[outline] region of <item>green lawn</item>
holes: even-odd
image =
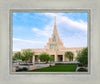
[[[50,67],[49,67],[38,69],[27,71],[30,72],[75,72],[77,67],[77,65],[58,65]]]

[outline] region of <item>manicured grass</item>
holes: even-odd
[[[39,69],[31,70],[27,72],[75,72],[77,67],[77,65],[55,65],[57,66],[53,66]]]

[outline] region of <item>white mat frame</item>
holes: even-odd
[[[100,40],[100,32],[99,34],[100,28],[99,29],[100,23],[100,4],[99,0],[88,0],[90,1],[84,0],[50,0],[52,1],[46,0],[18,0],[1,0],[0,3],[0,83],[3,84],[24,84],[22,83],[27,84],[62,84],[60,83],[67,84],[95,84],[93,83],[98,84],[100,83],[100,66],[99,68],[100,60],[99,52],[100,48],[99,46]],[[9,35],[9,13],[11,9],[46,9],[67,9],[72,10],[70,9],[86,10],[90,10],[91,12],[91,21],[90,19],[91,24],[90,27],[91,25],[90,33],[91,37],[90,41],[91,57],[90,56],[91,62],[90,73],[88,74],[54,74],[56,75],[50,74],[26,74],[21,74],[19,75],[15,74],[11,74],[9,70]]]

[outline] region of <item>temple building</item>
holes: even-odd
[[[38,62],[39,60],[38,59],[38,55],[44,52],[45,52],[53,56],[54,56],[54,61],[57,62],[62,62],[60,61],[64,62],[67,61],[65,62],[69,61],[68,58],[67,58],[64,56],[65,52],[69,51],[73,52],[74,56],[74,59],[73,60],[74,62],[77,55],[77,51],[81,50],[82,49],[84,48],[82,47],[76,47],[68,48],[64,47],[63,43],[59,37],[57,30],[56,22],[56,18],[55,16],[55,21],[54,26],[53,33],[51,37],[50,39],[49,37],[49,41],[45,47],[44,45],[44,48],[37,49],[33,49],[31,50],[35,52],[35,56],[33,56],[33,60],[34,62]],[[21,51],[22,52],[24,49],[21,50]]]

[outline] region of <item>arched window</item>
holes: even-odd
[[[54,35],[54,43],[56,41],[56,37]]]

